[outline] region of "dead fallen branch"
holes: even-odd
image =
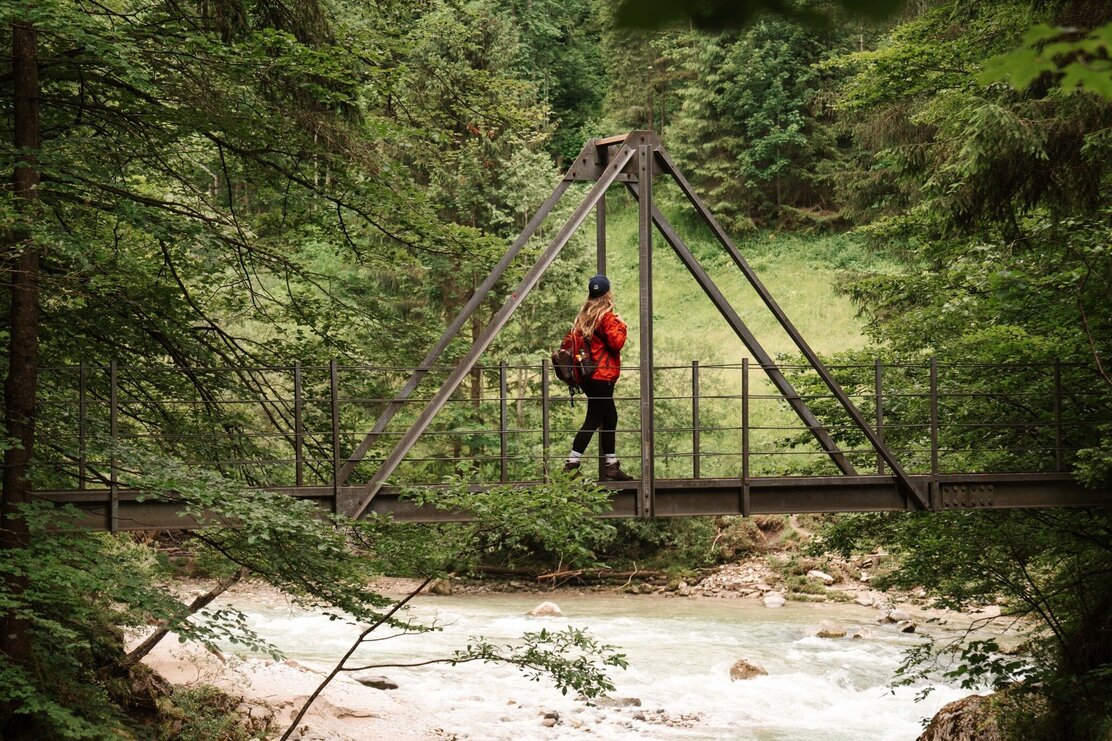
[[[608,569],[573,569],[540,574],[536,576],[537,581],[553,580],[551,581],[578,579],[584,581],[606,581],[623,580],[628,581],[634,578],[649,579],[666,578],[666,573],[658,570],[648,570],[616,571]]]

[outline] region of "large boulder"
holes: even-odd
[[[528,613],[529,616],[536,617],[547,617],[560,616],[562,612],[556,603],[549,601],[544,601]]]
[[[616,697],[602,696],[593,699],[591,702],[598,707],[609,708],[639,707],[643,704],[640,698],[630,697]],[[581,695],[580,698],[587,699]]]
[[[778,608],[783,606],[786,602],[785,598],[780,594],[776,592],[769,592],[764,596],[763,601],[764,606],[768,608]]]
[[[828,620],[821,621],[815,634],[818,638],[844,638],[847,634],[846,630],[835,623]]]
[[[1003,741],[1003,735],[996,721],[992,706],[992,696],[973,695],[952,702],[942,707],[934,717],[924,732],[918,737],[917,741]]]
[[[739,659],[730,669],[730,676],[732,681],[744,680],[768,674],[768,672],[761,667],[745,659]]]
[[[814,569],[807,572],[807,577],[821,581],[824,585],[832,585],[835,581],[835,577],[820,570]]]
[[[449,579],[436,579],[430,583],[427,589],[427,592],[434,595],[445,596],[449,596],[453,594],[452,584]]]

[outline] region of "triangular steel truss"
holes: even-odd
[[[792,408],[843,474],[856,474],[850,462],[737,313],[652,200],[653,178],[657,171],[669,175],[817,373],[889,467],[912,506],[929,510],[927,499],[788,318],[667,153],[654,131],[633,131],[629,134],[590,140],[554,190],[441,337],[340,470],[336,485],[342,485],[487,295],[573,182],[582,181],[595,183],[554,238],[372,476],[359,500],[351,502],[345,514],[360,517],[434,418],[593,209],[598,209],[598,272],[605,272],[605,193],[620,181],[639,203],[639,269],[641,452],[641,474],[636,512],[643,517],[654,516],[654,472],[652,354],[652,228],[654,224]]]

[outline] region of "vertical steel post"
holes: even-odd
[[[940,509],[938,476],[939,471],[939,398],[937,358],[932,356],[930,360],[929,380],[930,388],[930,410],[931,486],[930,497],[931,509]]]
[[[596,270],[598,274],[605,274],[606,270],[606,198],[604,193],[596,207]]]
[[[874,362],[875,417],[876,421],[876,432],[878,440],[883,444],[885,442],[884,427],[882,372],[881,360],[877,357]],[[884,475],[885,471],[885,466],[883,457],[878,448],[877,453],[877,471],[878,475]]]
[[[117,362],[114,358],[110,363],[109,372],[110,392],[109,396],[110,412],[110,437],[113,449],[110,458],[110,495],[108,518],[108,528],[110,532],[118,532],[118,480],[116,450],[118,439],[118,373]]]
[[[545,358],[542,362],[542,468],[544,481],[549,481],[550,435],[550,421],[549,360]]]
[[[742,396],[741,401],[742,407],[741,411],[742,443],[742,469],[741,473],[742,491],[741,511],[744,516],[748,516],[751,510],[750,491],[750,431],[749,408],[749,357],[742,357]]]
[[[700,384],[699,363],[696,359],[692,364],[692,470],[693,478],[698,479],[701,471],[700,460],[700,415],[699,394]]]
[[[1054,366],[1054,408],[1055,430],[1055,450],[1056,472],[1064,472],[1064,441],[1062,415],[1062,389],[1061,366],[1060,361],[1056,360]]]
[[[604,191],[596,206],[596,273],[601,274],[606,274],[606,195]],[[609,155],[609,147],[595,144],[595,163],[602,168],[606,165]]]
[[[339,499],[338,492],[341,466],[340,451],[339,385],[337,360],[333,358],[329,362],[330,382],[330,401],[331,415],[333,471],[332,480],[332,512],[339,513]]]
[[[507,364],[503,360],[499,365],[499,416],[500,438],[500,474],[499,479],[501,483],[506,483],[508,479],[508,397]]]
[[[652,300],[652,232],[653,224],[652,211],[653,147],[643,144],[638,146],[639,234],[639,283],[640,389],[641,465],[641,480],[636,514],[643,518],[651,518],[654,514],[654,426]]]
[[[303,421],[302,370],[300,361],[296,361],[293,368],[294,380],[294,447],[295,479],[296,487],[304,486],[304,460],[303,455],[304,433]]]
[[[79,398],[78,421],[79,453],[78,482],[78,489],[83,491],[86,487],[87,457],[87,368],[85,361],[81,361],[79,367]]]

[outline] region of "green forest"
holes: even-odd
[[[902,367],[1012,368],[1006,374],[961,371],[952,419],[1008,418],[1004,395],[1037,397],[1050,416],[1047,368],[1057,368],[1070,400],[1057,462],[1027,454],[1042,433],[1016,426],[948,433],[946,448],[966,451],[991,438],[992,452],[950,455],[953,470],[1067,470],[1085,488],[1112,489],[1112,5],[1098,0],[656,2],[588,0],[3,0],[2,189],[3,490],[0,526],[0,739],[278,738],[287,728],[255,729],[225,704],[153,677],[124,636],[141,629],[270,651],[235,611],[182,601],[173,581],[187,572],[216,582],[211,598],[241,579],[259,580],[285,591],[297,604],[370,627],[398,626],[397,602],[370,586],[377,575],[437,578],[494,565],[544,564],[553,569],[645,562],[681,572],[735,557],[718,535],[745,522],[606,519],[607,490],[557,476],[528,490],[468,486],[497,478],[499,384],[517,400],[508,411],[524,433],[509,441],[509,480],[534,478],[562,455],[583,407],[560,404],[541,420],[539,367],[569,328],[596,267],[595,215],[588,218],[397,472],[408,482],[445,484],[436,496],[414,486],[413,501],[476,515],[468,524],[411,525],[376,516],[353,520],[265,488],[300,483],[324,486],[469,300],[481,302],[416,393],[425,400],[500,309],[588,189],[576,183],[484,297],[476,292],[591,138],[651,129],[804,335],[847,388],[868,388],[876,359]],[[951,647],[968,687],[992,687],[1002,731],[1013,739],[1112,739],[1112,513],[1106,507],[832,515],[821,519],[820,549],[846,555],[882,548],[899,560],[890,585],[923,589],[947,606],[995,600],[1029,627],[1018,659],[981,644]],[[747,351],[656,235],[654,362],[683,372],[656,376],[659,419],[679,430],[691,412],[677,401],[693,360],[706,365],[705,387],[736,394],[736,369]],[[592,698],[614,688],[605,670],[625,661],[613,648],[574,630],[528,634],[517,647],[478,642],[452,660],[502,662]],[[205,528],[177,534],[172,550],[156,532],[87,532],[81,509],[41,501],[34,492],[111,487],[171,501]],[[653,195],[764,346],[789,369],[803,360],[672,185]],[[638,203],[615,187],[607,203],[608,274],[631,331],[623,363],[638,363]],[[756,476],[837,472],[785,405],[773,402],[751,413],[768,432],[755,443],[790,447],[797,455],[754,463]],[[706,448],[736,449],[734,400],[705,410]],[[689,474],[686,433],[659,435],[658,476]],[[637,401],[623,400],[617,440],[624,466],[637,470]],[[368,481],[391,448],[379,443],[354,469],[352,481]],[[734,458],[706,456],[705,475],[736,475]],[[804,395],[825,392],[812,374],[788,372]],[[813,408],[833,430],[841,410],[827,398]],[[892,414],[914,422],[928,410],[894,400]],[[892,439],[909,450],[923,447],[921,429]],[[407,406],[389,428],[404,430],[420,409]],[[851,430],[838,439],[852,450],[869,446]],[[356,401],[330,417],[329,396]],[[937,656],[909,657],[909,675]]]

